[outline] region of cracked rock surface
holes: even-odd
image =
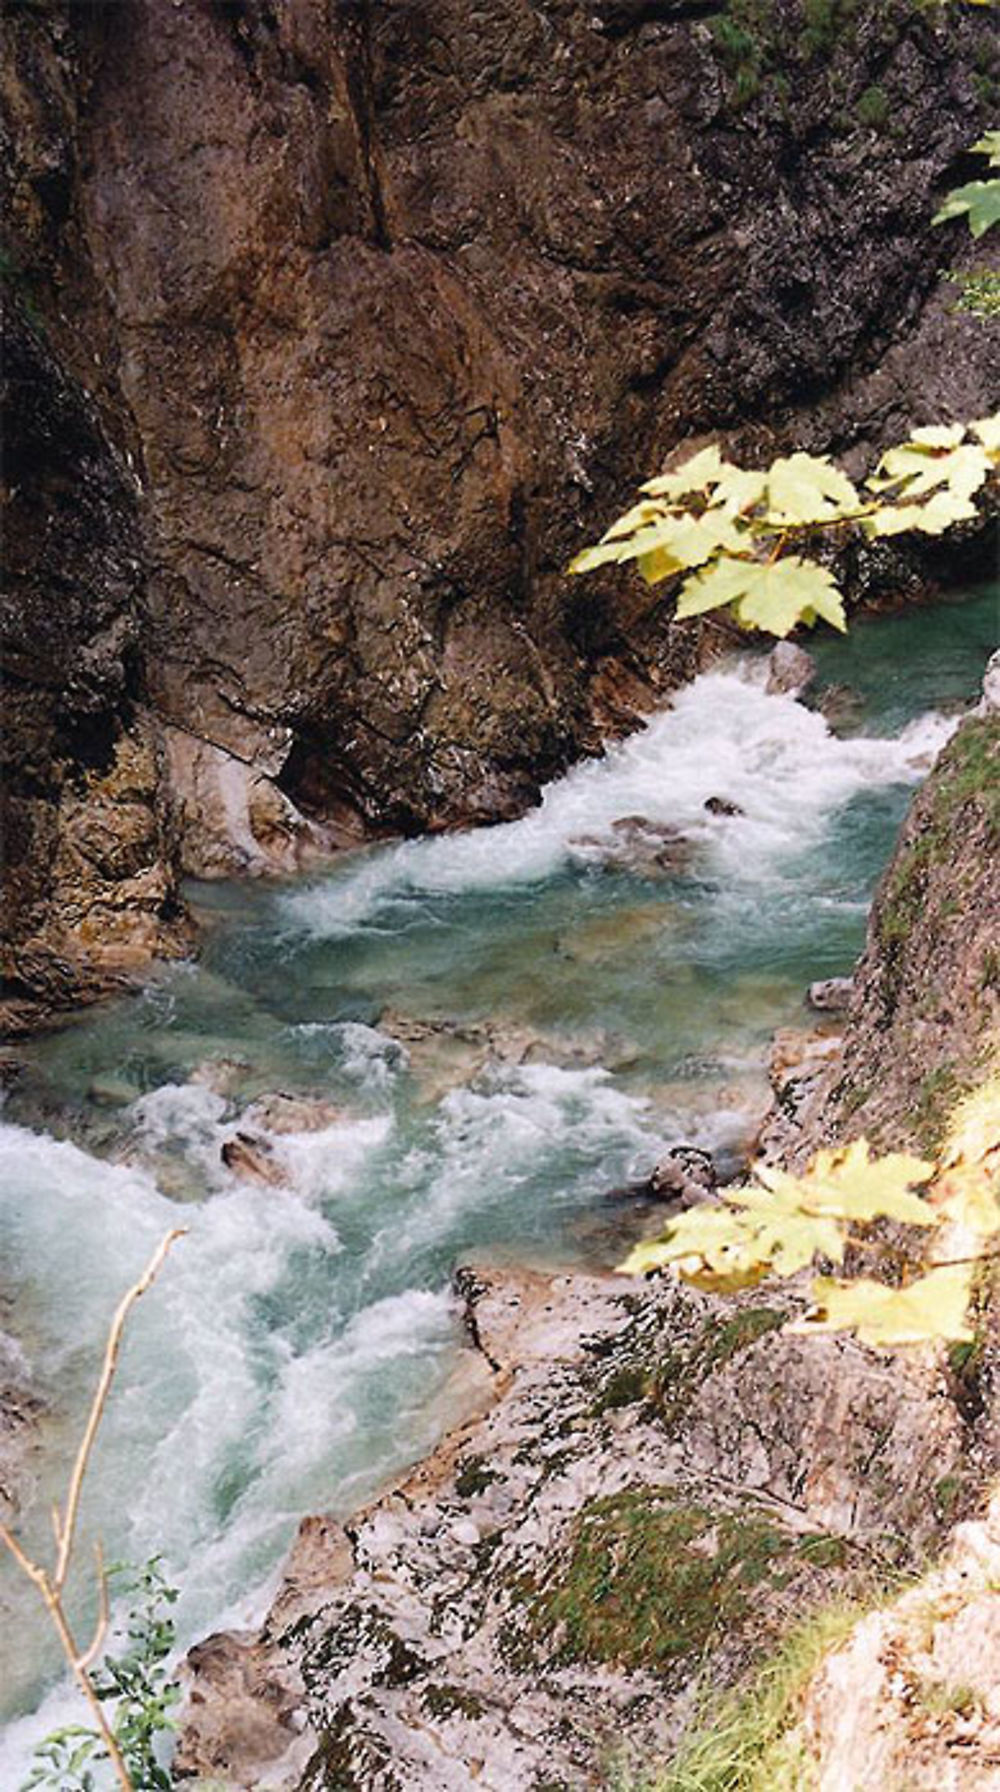
[[[13,331],[7,370],[18,427],[7,440],[13,547],[7,609],[10,788],[8,1018],[21,1021],[98,994],[150,953],[181,949],[176,876],[284,871],[363,835],[449,826],[515,814],[572,758],[625,727],[697,666],[698,631],[668,624],[659,597],[627,583],[567,582],[565,562],[672,448],[715,431],[756,456],[790,445],[845,453],[853,467],[908,424],[985,410],[994,380],[988,330],[951,312],[953,292],[938,273],[963,252],[961,231],[931,231],[933,205],[988,120],[993,21],[957,7],[937,14],[867,2],[820,55],[793,0],[776,0],[773,22],[789,79],[740,108],[703,8],[557,0],[385,0],[111,0],[83,6],[14,7],[1,86]],[[901,589],[918,574],[887,550],[863,575]],[[864,122],[873,82],[885,97],[892,133]],[[146,769],[121,788],[122,739]],[[57,851],[72,805],[76,856]]]
[[[344,1524],[320,1517],[304,1521],[276,1601],[260,1634],[214,1637],[191,1652],[190,1698],[175,1768],[243,1788],[492,1789],[496,1792],[596,1786],[626,1744],[648,1763],[669,1748],[691,1711],[697,1681],[721,1689],[741,1676],[805,1606],[862,1585],[876,1561],[914,1562],[937,1538],[940,1523],[927,1488],[961,1473],[969,1439],[946,1375],[929,1361],[891,1359],[845,1340],[798,1340],[779,1331],[796,1298],[785,1290],[723,1303],[675,1286],[475,1269],[459,1276],[473,1339],[493,1373],[493,1403],[395,1490]]]

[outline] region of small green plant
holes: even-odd
[[[173,1777],[156,1759],[157,1740],[173,1728],[172,1708],[181,1696],[178,1684],[169,1677],[167,1663],[176,1635],[170,1611],[179,1594],[163,1577],[159,1558],[153,1558],[138,1569],[118,1563],[107,1570],[108,1583],[117,1583],[131,1602],[124,1633],[125,1649],[119,1654],[106,1653],[91,1677],[97,1700],[113,1709],[111,1727],[134,1792],[171,1792]],[[21,1792],[46,1787],[63,1792],[96,1792],[100,1782],[94,1772],[110,1759],[102,1735],[95,1729],[72,1724],[49,1735],[35,1750],[36,1764]]]
[[[855,107],[855,115],[859,123],[867,129],[878,131],[884,129],[889,117],[889,100],[884,90],[877,86],[869,86],[859,97]]]
[[[1000,221],[1000,174],[971,182],[950,192],[933,220],[936,225],[964,215],[975,240]],[[987,268],[975,268],[966,272],[947,276],[962,289],[955,309],[986,318],[1000,316],[1000,271]],[[972,147],[972,153],[987,157],[989,169],[1000,169],[1000,128],[987,131]]]

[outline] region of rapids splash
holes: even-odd
[[[40,1544],[48,1500],[61,1482],[110,1309],[159,1236],[179,1219],[189,1228],[153,1296],[137,1310],[86,1497],[82,1543],[100,1533],[109,1555],[139,1560],[160,1552],[181,1588],[181,1637],[255,1618],[298,1517],[310,1508],[346,1513],[429,1448],[481,1392],[481,1368],[463,1347],[448,1281],[454,1262],[475,1254],[543,1263],[614,1261],[615,1245],[590,1224],[608,1188],[645,1175],[668,1144],[693,1140],[731,1162],[753,1131],[770,1031],[800,1017],[804,982],[847,969],[860,944],[867,900],[912,786],[955,726],[956,714],[926,713],[928,685],[949,685],[939,641],[929,639],[923,683],[909,664],[910,692],[881,686],[843,738],[816,711],[766,691],[760,660],[705,674],[637,734],[548,788],[539,807],[514,824],[358,853],[324,877],[286,891],[216,892],[224,911],[199,965],[171,969],[144,992],[33,1048],[23,1095],[0,1130],[2,1288],[50,1411],[28,1543]],[[69,1714],[47,1638],[15,1577],[2,1565],[4,1715],[0,1784],[15,1786],[32,1738]],[[268,1136],[280,1187],[241,1180],[221,1156],[262,1093],[278,1088],[329,1098],[337,1112],[325,1125]],[[621,860],[615,823],[633,816],[685,836],[691,860],[673,871]],[[966,636],[954,645],[949,694],[972,696],[990,645],[966,609]],[[482,1031],[487,1020],[507,1028],[513,1052]]]

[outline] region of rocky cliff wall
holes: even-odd
[[[908,1148],[932,1155],[939,1146],[954,1104],[995,1072],[1000,1058],[1000,950],[996,917],[1000,914],[1000,712],[993,697],[962,723],[915,799],[874,900],[865,948],[854,978],[841,1041],[828,1037],[776,1076],[776,1101],[761,1142],[771,1157],[803,1163],[819,1145],[866,1136],[881,1150]]]
[[[72,869],[58,853],[64,787],[92,832],[131,840],[98,867],[100,902],[113,890],[120,951],[149,952],[171,938],[174,876],[292,867],[309,851],[373,831],[444,826],[512,813],[551,775],[693,669],[697,637],[666,623],[659,599],[626,587],[567,584],[566,557],[675,444],[722,430],[749,452],[791,442],[863,456],[911,421],[984,409],[994,374],[983,327],[949,313],[951,291],[938,279],[959,238],[928,226],[935,199],[987,118],[1000,70],[991,24],[970,8],[927,14],[905,1],[804,11],[792,0],[757,7],[733,50],[732,20],[696,5],[567,0],[388,0],[129,0],[83,6],[25,0],[13,8],[3,83],[12,287],[32,345],[18,380],[28,413],[76,409],[51,458],[7,448],[28,564],[13,592],[12,760],[39,761],[38,715],[47,714],[43,775],[23,781],[8,845],[14,994],[68,1001],[104,986],[93,943],[106,939],[102,908],[82,937]],[[123,740],[132,770],[123,790],[100,784]],[[53,557],[61,554],[79,594],[64,614]],[[64,660],[92,666],[84,712]]]

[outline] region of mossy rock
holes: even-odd
[[[586,1660],[610,1664],[631,1671],[667,1672],[675,1663],[702,1656],[714,1643],[764,1628],[762,1597],[782,1591],[804,1570],[837,1570],[847,1563],[847,1546],[838,1537],[791,1535],[759,1512],[716,1511],[686,1501],[672,1488],[640,1488],[589,1503],[578,1516],[565,1565],[543,1588],[521,1589],[531,1638],[558,1663]]]

